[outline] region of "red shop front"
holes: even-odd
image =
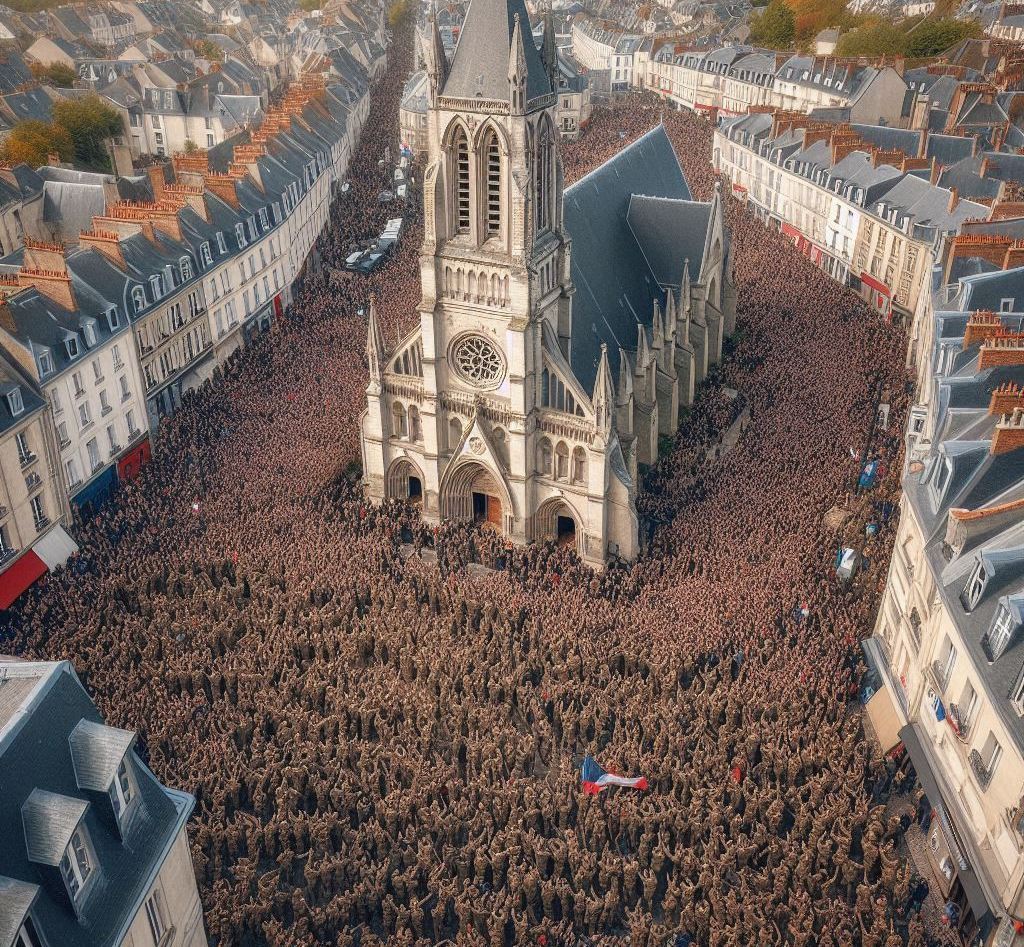
[[[149,462],[151,458],[151,445],[148,436],[135,447],[122,456],[118,462],[118,477],[121,482],[126,482],[135,479],[138,475],[143,465]]]

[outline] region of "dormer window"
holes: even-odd
[[[1004,313],[1012,312],[1015,304],[1015,298],[1001,298],[1000,311]]]
[[[182,282],[186,282],[193,277],[193,272],[191,260],[184,256],[180,261],[179,266],[180,274]]]
[[[987,576],[984,561],[979,560],[972,571],[961,596],[961,601],[966,611],[970,612],[979,604],[987,581]]]
[[[991,627],[982,640],[982,645],[990,661],[996,661],[1005,651],[1017,626],[1017,623],[1012,613],[1005,603],[1001,603],[998,607]]]
[[[235,228],[236,239],[239,249],[244,248],[247,244],[244,225],[241,223],[236,223]]]
[[[83,333],[87,347],[92,348],[97,344],[97,339],[95,325],[91,322],[86,322],[83,327]]]
[[[201,246],[200,251],[202,262],[204,266],[211,266],[213,262],[210,245],[208,242],[204,242]]]
[[[71,337],[67,337],[65,340],[65,346],[68,357],[72,359],[78,356],[79,352],[79,347],[77,338]]]
[[[123,822],[126,814],[135,798],[135,787],[129,770],[126,756],[118,765],[114,779],[108,791],[115,814],[119,821]]]
[[[150,277],[150,283],[152,295],[154,300],[159,300],[163,294],[162,280],[160,275],[155,275]]]
[[[118,329],[120,325],[118,311],[116,307],[112,307],[107,310],[106,315],[108,326],[112,332]]]
[[[15,386],[7,395],[8,406],[12,416],[17,416],[24,412],[24,406],[23,397],[19,386]]]
[[[258,213],[260,225],[264,230],[269,229],[270,225],[267,210],[266,208],[260,208]]]
[[[282,219],[281,208],[279,201],[274,201],[272,205],[273,217],[276,224],[280,223]]]
[[[137,286],[132,289],[132,295],[133,305],[136,313],[142,312],[146,306],[146,299],[143,287]]]
[[[256,225],[256,218],[257,217],[253,216],[248,219],[248,226],[252,241],[258,237],[259,232]]]
[[[38,356],[38,364],[40,375],[44,376],[52,373],[54,369],[52,357],[49,351],[41,351]]]
[[[226,254],[227,252],[226,241],[223,232],[218,231],[216,235],[219,254]]]
[[[84,890],[94,871],[94,863],[85,825],[81,825],[73,834],[59,865],[68,892],[73,902],[78,903]]]

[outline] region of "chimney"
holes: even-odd
[[[82,231],[79,238],[79,245],[83,247],[89,247],[99,252],[118,268],[126,270],[126,264],[120,244],[120,239],[117,233],[109,230],[100,230],[95,228],[89,231]]]
[[[959,200],[957,187],[953,186],[949,190],[949,200],[947,208],[947,212],[952,213],[956,207]]]
[[[999,316],[994,312],[986,310],[977,310],[970,315],[967,323],[962,347],[965,350],[1005,331]]]
[[[1024,408],[1024,388],[1012,382],[1007,382],[995,389],[992,394],[988,411],[989,415],[1003,415],[1010,414],[1016,409]]]
[[[236,190],[236,178],[231,175],[208,173],[203,177],[206,189],[222,199],[231,207],[237,210],[240,206]]]
[[[985,339],[979,351],[978,364],[978,371],[982,371],[991,367],[1004,366],[1024,366],[1024,333],[1005,333]]]
[[[156,243],[156,237],[154,229],[148,215],[132,202],[120,202],[107,209],[106,215],[93,217],[93,231],[103,231],[115,233],[122,238],[141,233],[151,242]]]
[[[182,202],[180,206],[189,206],[200,218],[209,223],[209,211],[205,199],[204,188],[200,185],[186,184],[165,185],[164,198]]]
[[[1024,240],[1017,240],[1007,249],[1002,268],[1004,270],[1009,270],[1024,265]]]
[[[954,238],[951,259],[956,259],[968,257],[977,257],[985,260],[994,266],[1001,267],[1005,258],[1006,250],[1014,243],[1010,238],[998,235],[978,234],[961,234]]]
[[[927,156],[928,145],[929,141],[929,130],[925,127],[920,130],[919,137],[917,156],[922,158]]]
[[[75,311],[77,306],[63,254],[60,255],[59,264],[51,268],[32,265],[29,261],[29,253],[26,246],[25,262],[17,275],[21,288],[33,287],[40,293],[69,311]]]
[[[147,173],[150,181],[153,194],[155,201],[161,201],[166,183],[164,169],[164,165],[150,165],[147,169]]]
[[[1009,415],[1003,415],[997,423],[992,439],[991,450],[992,455],[996,456],[1016,450],[1024,445],[1024,409],[1017,407]]]

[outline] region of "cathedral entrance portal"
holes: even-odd
[[[504,533],[507,510],[504,498],[505,492],[491,473],[481,463],[463,463],[457,468],[442,486],[442,496],[441,500],[442,516],[453,519],[470,520],[479,525]]]
[[[408,491],[410,503],[417,506],[422,505],[422,483],[419,477],[410,475],[408,483]]]
[[[562,515],[557,516],[556,533],[557,543],[560,547],[575,546],[576,540],[576,527],[574,519],[570,516]]]
[[[575,547],[579,549],[582,534],[578,531],[578,521],[574,511],[562,498],[554,497],[543,503],[538,510],[535,526],[535,539],[541,542],[554,542],[561,547]]]

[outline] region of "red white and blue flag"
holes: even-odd
[[[596,795],[609,786],[618,786],[640,790],[647,790],[648,784],[645,777],[623,777],[606,771],[596,762],[592,756],[588,755],[583,760],[581,771],[582,790],[587,794]]]

